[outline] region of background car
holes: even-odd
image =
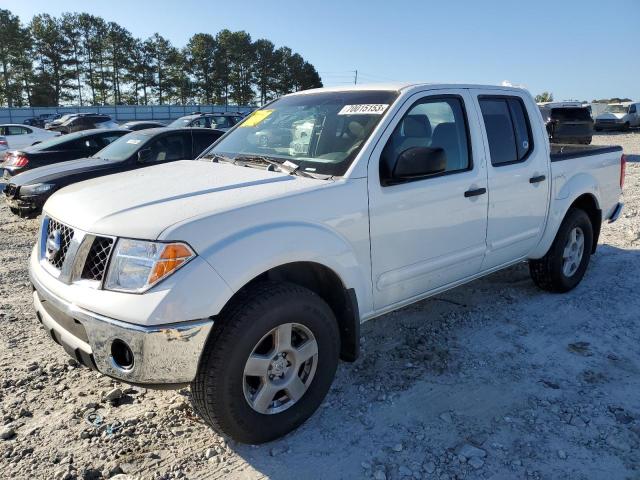
[[[35,127],[18,124],[0,124],[0,135],[6,139],[8,149],[14,149],[27,147],[60,135],[60,132],[53,132]]]
[[[4,160],[6,152],[9,150],[8,143],[5,137],[4,136],[0,136],[0,160]],[[2,167],[0,165],[0,174],[1,172]]]
[[[596,131],[607,129],[628,130],[632,127],[640,127],[640,103],[619,103],[615,104],[610,104],[606,107],[605,111],[596,117],[595,126]]]
[[[43,128],[45,123],[41,121],[37,118],[28,118],[23,121],[24,126],[25,125],[32,126],[40,127],[38,128]]]
[[[71,113],[69,114],[65,114],[57,117],[49,121],[45,121],[45,125],[44,128],[48,130],[53,129],[51,128],[56,127],[64,123],[70,119],[79,116],[83,115],[79,113]]]
[[[5,197],[12,212],[20,216],[39,214],[46,200],[56,191],[65,186],[81,181],[110,174],[122,172],[173,161],[194,159],[225,133],[214,129],[157,128],[128,133],[115,141],[89,158],[55,164],[34,169],[15,176],[4,188]]]
[[[180,127],[195,127],[212,128],[225,131],[231,128],[243,118],[241,114],[235,113],[214,113],[210,114],[206,113],[197,113],[178,118],[169,124],[168,126],[173,128]]]
[[[3,177],[6,182],[13,176],[29,169],[60,162],[91,156],[115,140],[130,132],[122,129],[103,130],[99,129],[93,129],[52,138],[36,145],[8,151],[1,167],[5,169]]]
[[[543,105],[539,107],[548,133],[550,142],[555,143],[580,144],[590,144],[592,140],[594,126],[594,122],[588,107],[576,102],[563,104],[559,103],[549,104]]]
[[[51,122],[61,117],[61,114],[55,114],[51,113],[49,114],[42,114],[36,117],[24,120],[23,124],[28,125],[35,126],[41,128],[45,128],[45,124],[48,122]]]
[[[91,129],[105,129],[118,128],[119,126],[116,122],[112,120],[110,116],[102,114],[84,114],[70,118],[60,125],[50,127],[49,130],[54,131],[58,131],[65,134],[80,131]]]
[[[155,121],[141,120],[139,121],[130,121],[125,123],[120,126],[120,128],[132,131],[137,131],[152,128],[159,128],[167,126],[161,122]]]

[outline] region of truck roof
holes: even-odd
[[[474,88],[503,90],[510,90],[520,92],[524,90],[523,88],[511,86],[451,83],[430,83],[424,82],[420,83],[402,82],[388,82],[386,83],[380,83],[360,84],[349,86],[323,87],[322,88],[312,89],[292,93],[288,95],[302,95],[323,92],[363,91],[377,91],[384,90],[397,92],[422,88],[427,87],[442,89],[451,88],[462,88],[467,89]]]

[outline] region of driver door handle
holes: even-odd
[[[468,198],[469,197],[477,196],[482,195],[486,193],[486,188],[479,188],[477,189],[469,190],[464,193],[464,196]]]
[[[534,183],[538,183],[543,181],[547,178],[546,177],[545,175],[538,175],[540,176],[535,176],[530,178],[529,181],[529,183],[533,184]]]

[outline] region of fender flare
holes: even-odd
[[[597,181],[593,176],[587,173],[579,173],[571,178],[562,185],[556,183],[563,177],[554,177],[554,191],[551,201],[544,232],[538,244],[533,251],[529,254],[528,258],[535,259],[541,258],[548,252],[569,209],[579,198],[586,195],[591,197],[601,216],[601,202],[599,189]],[[600,232],[594,230],[594,240],[597,240],[597,234]]]

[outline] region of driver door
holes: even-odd
[[[405,103],[397,116],[397,123],[390,125],[374,150],[369,163],[369,196],[373,294],[375,308],[380,309],[416,298],[479,272],[486,248],[487,210],[488,206],[487,175],[475,108],[465,89],[432,91],[415,95]],[[446,171],[429,177],[385,186],[381,180],[380,162],[394,161],[400,153],[412,147],[442,148],[446,155]]]

